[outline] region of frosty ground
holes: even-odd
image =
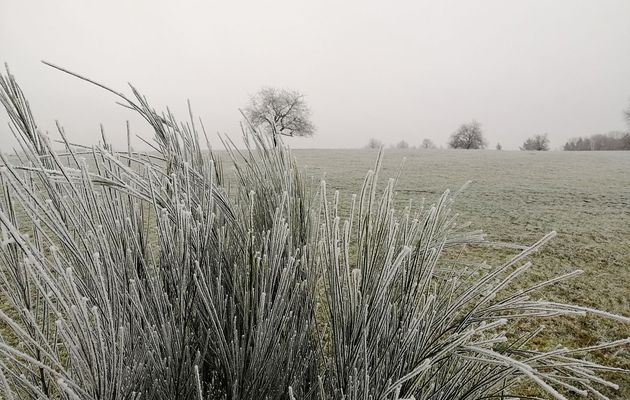
[[[469,180],[473,181],[457,200],[455,208],[461,215],[460,220],[486,232],[489,240],[527,244],[533,243],[546,233],[554,229],[559,234],[543,251],[532,258],[534,269],[527,279],[518,282],[524,286],[533,279],[547,278],[576,269],[585,271],[581,276],[546,290],[543,294],[546,298],[589,306],[626,315],[630,314],[630,152],[562,152],[476,151],[388,149],[385,153],[382,177],[395,177],[403,161],[403,173],[399,176],[397,199],[401,209],[411,200],[418,203],[423,197],[428,202],[434,201],[446,189],[456,190]],[[376,157],[376,150],[294,150],[295,158],[317,179],[325,177],[328,187],[340,190],[342,207],[349,205],[349,195],[358,191],[366,171],[371,168]],[[601,341],[630,336],[630,327],[598,318],[577,317],[551,320],[547,322],[548,330],[538,340],[537,345],[546,346],[552,342],[570,346],[589,346]],[[597,357],[619,367],[630,369],[630,353],[627,349],[598,353]],[[620,387],[619,398],[630,398],[630,376],[617,376]],[[492,263],[490,252],[470,248],[467,256]]]

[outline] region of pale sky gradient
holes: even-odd
[[[305,92],[318,130],[314,138],[290,140],[292,147],[362,147],[372,136],[390,145],[404,139],[412,145],[419,145],[426,136],[441,146],[463,121],[480,120],[491,149],[500,141],[506,149],[515,149],[530,135],[547,132],[555,149],[571,137],[628,129],[621,112],[630,105],[630,0],[480,1],[218,1],[50,1],[0,0],[0,61],[6,61],[25,89],[41,128],[54,132],[54,120],[58,118],[72,140],[91,145],[99,140],[98,122],[103,122],[110,138],[118,148],[125,144],[124,121],[131,118],[133,132],[150,138],[149,129],[128,111],[114,104],[115,98],[104,91],[42,65],[39,60],[51,61],[123,91],[129,81],[142,90],[157,107],[168,105],[183,119],[188,97],[209,131],[239,136],[239,109],[261,86],[278,86]],[[0,148],[7,152],[13,146],[3,113],[0,130]]]

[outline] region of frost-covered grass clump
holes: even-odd
[[[434,204],[401,210],[392,207],[396,180],[378,185],[380,157],[342,215],[339,193],[328,193],[325,181],[313,186],[284,147],[273,147],[267,137],[245,128],[246,150],[239,150],[226,140],[228,158],[222,162],[214,153],[201,150],[197,121],[180,122],[170,113],[157,113],[133,87],[133,99],[113,91],[125,105],[141,115],[154,130],[155,153],[115,152],[104,137],[98,146],[83,147],[67,143],[64,152],[54,151],[47,136],[39,132],[26,101],[12,75],[2,76],[0,98],[11,120],[11,127],[22,148],[13,158],[2,153],[0,219],[2,230],[0,261],[3,333],[0,342],[0,386],[5,399],[442,399],[514,398],[515,383],[525,379],[559,400],[571,393],[602,398],[601,387],[617,387],[600,376],[600,372],[616,370],[581,358],[588,351],[628,344],[628,338],[579,349],[538,350],[529,345],[539,330],[511,339],[515,320],[589,313],[629,323],[628,318],[579,306],[536,300],[536,291],[580,273],[576,271],[517,291],[511,283],[532,266],[526,259],[555,235],[548,235],[498,266],[446,262],[440,255],[464,245],[485,243],[481,234],[460,229],[450,211],[454,196],[446,192]],[[225,162],[236,169],[231,182],[222,174]]]

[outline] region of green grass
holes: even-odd
[[[382,177],[394,176],[404,159],[404,171],[399,180],[397,198],[401,209],[411,199],[432,202],[447,188],[455,191],[468,180],[474,181],[457,200],[455,207],[461,219],[486,232],[489,240],[530,244],[552,229],[559,234],[542,252],[533,256],[534,267],[532,272],[517,282],[522,285],[577,269],[584,270],[583,274],[571,280],[549,288],[541,294],[548,299],[588,306],[630,316],[630,152],[535,152],[485,151],[431,151],[386,149]],[[375,150],[295,150],[294,154],[301,166],[308,166],[309,176],[325,177],[329,188],[340,190],[342,208],[349,200],[349,196],[360,188],[366,170],[370,169],[376,156]],[[589,346],[604,340],[612,340],[630,336],[630,326],[598,318],[577,317],[554,319],[546,322],[548,329],[535,343],[543,348],[558,343],[572,347]],[[626,348],[600,352],[594,355],[599,360],[615,366],[630,369],[630,352]],[[612,398],[630,399],[630,375],[617,375],[616,380],[620,386],[620,392],[608,392]],[[467,257],[492,262],[499,254],[478,249],[469,249]]]

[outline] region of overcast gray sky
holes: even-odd
[[[114,104],[113,95],[40,64],[41,59],[56,63],[118,89],[125,89],[128,81],[141,89],[156,106],[168,105],[184,119],[188,97],[209,131],[239,136],[239,109],[262,85],[297,89],[306,94],[318,131],[312,139],[291,139],[292,147],[362,147],[372,136],[388,144],[404,140],[416,146],[426,137],[443,146],[450,135],[463,121],[479,120],[492,149],[498,141],[507,149],[516,149],[528,135],[547,132],[555,149],[570,137],[627,129],[621,111],[630,105],[630,0],[478,1],[217,1],[48,1],[0,0],[0,60],[7,62],[25,89],[41,128],[52,131],[57,118],[73,140],[91,145],[99,140],[98,122],[103,122],[112,142],[121,147],[125,141],[124,122],[130,118],[134,133],[150,136],[148,129],[128,111]],[[0,129],[0,149],[8,150],[10,135],[5,123]]]

